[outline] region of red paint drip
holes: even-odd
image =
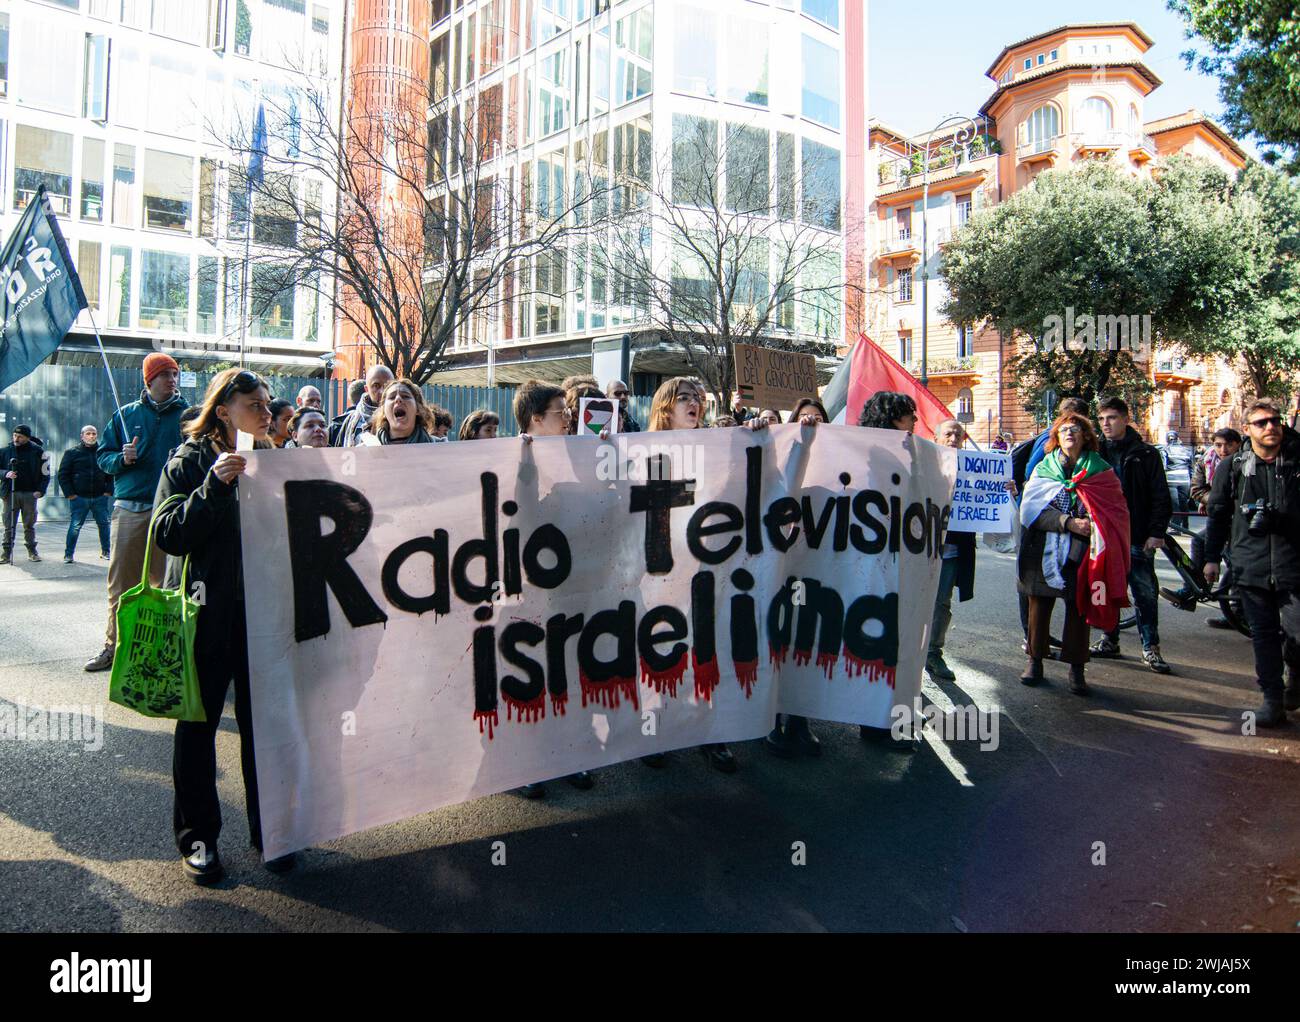
[[[686,668],[686,657],[684,652],[675,664],[664,670],[658,671],[650,669],[643,657],[640,661],[642,680],[653,688],[658,694],[663,694],[666,690],[671,697],[675,698],[677,694],[677,689],[684,675]]]
[[[864,661],[855,656],[845,647],[844,654],[846,665],[846,673],[848,677],[865,676],[868,681],[872,683],[884,679],[892,690],[895,686],[895,668],[886,666],[882,660]]]
[[[502,697],[507,705],[507,720],[511,719],[512,708],[516,719],[521,723],[535,723],[545,718],[545,693],[540,694],[534,699],[522,702],[514,699],[503,692]]]
[[[811,651],[804,651],[796,648],[793,657],[794,663],[801,666],[806,665],[811,662],[812,658]]]
[[[779,667],[785,663],[788,657],[789,650],[789,646],[769,646],[769,659],[771,663]]]
[[[747,662],[734,661],[735,672],[738,683],[744,690],[747,699],[752,697],[752,692],[757,679],[758,660],[746,661]]]
[[[566,692],[559,695],[551,695],[552,711],[554,716],[562,716],[566,714],[566,708],[568,696]]]
[[[816,660],[818,667],[823,670],[828,680],[832,677],[838,659],[838,655],[833,653],[819,653]]]
[[[617,709],[621,704],[620,694],[635,706],[639,708],[638,686],[636,678],[615,677],[607,681],[597,682],[590,680],[584,673],[580,673],[580,683],[582,694],[582,705],[586,707],[589,701],[601,704],[609,709]]]
[[[713,692],[719,684],[720,674],[715,656],[702,663],[698,659],[693,649],[691,655],[696,699],[711,702]]]
[[[494,709],[490,711],[475,711],[474,717],[478,722],[480,734],[484,733],[484,726],[486,721],[487,733],[490,741],[494,739],[494,728],[499,725],[498,711]]]

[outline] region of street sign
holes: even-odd
[[[184,387],[193,388],[197,387],[197,372],[193,371],[182,371],[179,374],[179,386]]]

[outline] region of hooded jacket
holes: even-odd
[[[1300,591],[1300,433],[1284,425],[1281,449],[1273,463],[1262,462],[1248,446],[1219,465],[1215,471],[1208,502],[1208,517],[1205,548],[1205,563],[1218,562],[1229,539],[1233,578],[1239,585]],[[1248,530],[1252,514],[1241,511],[1241,507],[1266,499],[1276,510],[1273,530],[1264,536],[1251,536]]]
[[[7,497],[10,492],[23,493],[35,493],[38,498],[43,497],[49,485],[50,469],[50,459],[39,438],[31,437],[22,447],[11,441],[8,446],[0,450],[0,487]],[[3,477],[11,470],[17,474],[13,481]]]
[[[1161,454],[1151,445],[1145,442],[1133,427],[1129,425],[1124,436],[1117,442],[1103,441],[1102,454],[1118,475],[1128,507],[1132,546],[1142,547],[1149,538],[1163,539],[1167,532],[1173,508]]]
[[[101,433],[97,458],[100,469],[114,479],[114,497],[119,501],[151,505],[164,467],[168,463],[169,455],[181,442],[180,415],[188,405],[178,392],[160,406],[144,390],[139,400],[122,408],[120,417],[116,412]],[[138,437],[135,462],[128,466],[123,457],[121,448],[134,437]],[[124,418],[128,435],[123,437],[122,422]]]

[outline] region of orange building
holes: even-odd
[[[993,329],[972,331],[954,326],[936,312],[947,293],[937,272],[942,246],[970,216],[1030,184],[1044,170],[1099,158],[1112,160],[1134,174],[1151,174],[1169,155],[1185,153],[1210,159],[1232,174],[1246,164],[1246,153],[1220,126],[1197,111],[1149,122],[1144,117],[1145,100],[1162,82],[1143,60],[1153,41],[1137,24],[1126,22],[1062,26],[1006,46],[986,70],[995,87],[976,117],[949,126],[932,137],[910,138],[873,120],[868,142],[876,193],[869,217],[876,227],[868,334],[919,376],[921,353],[921,277],[924,264],[930,267],[927,367],[931,389],[965,422],[974,439],[984,444],[1003,431],[1021,440],[1038,429],[1003,368],[1015,349]],[[1158,443],[1172,429],[1188,442],[1205,442],[1213,430],[1232,421],[1237,397],[1236,373],[1223,360],[1189,361],[1165,350],[1135,352],[1146,365],[1157,388],[1144,424],[1147,437]],[[921,168],[928,149],[930,166],[927,204]],[[929,247],[923,252],[923,227],[929,232]]]
[[[428,0],[355,0],[345,56],[345,130],[348,134],[348,158],[361,184],[357,191],[381,213],[384,238],[396,250],[421,250],[423,242],[423,197],[381,167],[424,163],[423,146],[415,147],[414,131],[423,132],[427,106],[428,38],[431,11]],[[350,315],[340,317],[336,342],[336,379],[360,379],[377,357],[349,316],[364,320],[369,315],[363,306],[345,293],[343,298]],[[418,315],[418,282],[413,284],[411,298],[412,315]],[[410,141],[411,153],[392,151],[405,139]]]

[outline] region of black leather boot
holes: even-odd
[[[1027,686],[1035,686],[1041,683],[1044,677],[1043,672],[1043,664],[1042,660],[1031,656],[1028,660],[1026,668],[1020,678],[1021,683]]]
[[[1085,679],[1085,667],[1081,664],[1075,664],[1070,666],[1069,680],[1070,691],[1075,694],[1085,696],[1090,695],[1090,690]]]

